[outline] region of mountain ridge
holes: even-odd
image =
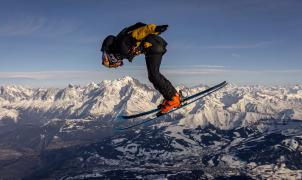
[[[217,179],[225,178],[266,179],[279,179],[302,178],[302,167],[300,161],[302,157],[302,120],[301,116],[302,98],[302,86],[273,87],[229,85],[218,91],[187,107],[158,119],[148,126],[142,126],[126,131],[114,131],[114,127],[121,122],[116,117],[121,114],[131,114],[141,112],[156,107],[162,100],[161,95],[151,87],[143,84],[130,77],[110,81],[106,80],[99,83],[91,83],[86,86],[69,85],[65,88],[30,88],[19,86],[12,86],[0,87],[0,179],[87,179],[91,178],[118,179]],[[202,85],[190,88],[181,86],[184,95],[192,95],[209,87]],[[129,123],[144,120],[149,117],[142,117],[134,120],[125,121]]]
[[[29,88],[14,85],[10,86],[2,86],[0,93],[0,119],[10,119],[15,122],[24,122],[24,119],[32,119],[31,122],[44,124],[51,119],[94,119],[98,120],[109,121],[120,113],[125,114],[130,114],[137,113],[154,108],[161,102],[162,98],[160,94],[151,87],[141,83],[137,80],[128,76],[113,81],[105,80],[100,83],[91,83],[86,86],[69,85],[68,87],[62,89],[56,88]],[[240,126],[244,126],[262,119],[274,118],[277,119],[302,119],[302,85],[275,87],[251,86],[237,86],[232,84],[197,102],[190,106],[173,113],[171,116],[184,115],[179,119],[181,124],[193,127],[202,126],[210,123],[222,129],[230,129]],[[181,87],[184,95],[190,95],[207,88],[206,86],[192,87],[194,88]]]

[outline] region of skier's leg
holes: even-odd
[[[160,73],[159,69],[162,57],[162,54],[152,54],[154,55],[150,55],[146,56],[146,61],[148,72],[148,77],[150,81],[159,92],[163,95],[165,99],[171,100],[174,95],[175,95],[176,91],[172,84],[171,84],[169,80],[168,80]]]
[[[176,93],[177,92],[169,80],[168,80],[161,74],[159,70],[162,58],[162,57],[166,51],[166,48],[165,48],[167,44],[163,39],[158,36],[157,36],[151,35],[153,36],[148,36],[144,42],[148,42],[152,44],[152,46],[146,49],[146,63],[148,71],[148,77],[150,81],[159,92],[163,95],[165,99],[171,100],[172,98]]]

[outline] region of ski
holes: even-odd
[[[225,81],[223,81],[223,82],[207,89],[203,91],[197,93],[193,95],[183,98],[181,102],[182,102],[182,103],[199,96],[209,92],[216,89],[217,88],[222,87],[220,86],[224,86],[228,83]],[[157,108],[144,112],[132,115],[125,115],[119,116],[123,119],[131,119],[136,118],[142,116],[148,115],[159,111],[160,109],[161,108]]]
[[[227,85],[227,83],[225,82],[218,85],[221,85],[219,86],[213,86],[216,88],[210,88],[205,91],[207,92],[201,93],[201,92],[191,96],[186,99],[186,100],[180,107],[173,109],[167,113],[163,114],[156,114],[155,116],[148,119],[142,122],[125,127],[121,128],[114,128],[117,130],[121,131],[131,129],[138,126],[142,125],[155,120],[159,117],[166,115],[178,110],[191,104],[213,93],[221,89]],[[194,100],[190,101],[188,100],[192,99]],[[193,98],[197,97],[198,98],[194,99]],[[209,90],[208,92],[207,90]],[[200,95],[197,95],[198,94]]]

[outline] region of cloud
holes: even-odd
[[[215,49],[246,49],[257,48],[266,47],[273,44],[275,42],[271,41],[264,41],[260,42],[253,43],[241,44],[237,44],[221,45],[216,45],[208,46],[204,46],[204,48]]]
[[[170,65],[163,65],[162,64],[161,69],[187,69],[191,68],[189,69],[196,68],[226,68],[225,66],[219,65],[207,65],[197,64],[195,65],[184,65],[178,66],[174,65],[176,66]],[[131,65],[133,66],[128,66],[124,68],[129,69],[146,69],[146,66],[144,65],[139,66],[135,65]]]
[[[219,65],[209,65],[195,64],[197,65],[193,65],[177,66],[170,66],[172,65],[168,66],[163,66],[161,67],[167,69],[178,68],[225,68],[225,66]]]
[[[129,74],[134,75],[141,75],[147,71],[145,66],[132,66],[118,69],[111,70],[105,69],[100,70],[102,71],[48,71],[26,72],[0,72],[0,79],[20,79],[43,80],[66,79],[64,80],[73,79],[93,79],[97,77],[101,77],[105,78],[110,76],[112,77],[116,77]],[[215,74],[222,73],[225,71],[222,66],[198,65],[194,66],[181,67],[173,66],[167,66],[160,69],[163,74],[176,75],[187,75],[210,74]]]
[[[215,65],[187,65],[185,66],[165,66],[161,67],[161,71],[165,74],[174,75],[194,75],[211,74],[220,74],[224,72],[226,67],[225,66]]]
[[[72,21],[64,19],[53,19],[55,20],[51,20],[47,21],[47,24],[41,29],[42,35],[50,36],[65,35],[74,32],[79,29],[80,25]]]
[[[163,74],[176,75],[203,75],[208,74],[208,75],[212,74],[212,75],[216,74],[220,74],[225,72],[225,70],[221,69],[199,68],[190,68],[186,69],[164,69],[162,70]]]
[[[55,19],[51,20],[44,17],[21,17],[23,18],[12,19],[11,18],[9,22],[2,24],[0,24],[0,36],[6,37],[17,36],[35,35],[44,36],[51,36],[62,35],[67,34],[73,32],[78,29],[78,25],[69,21],[67,21],[64,19]]]
[[[5,24],[1,25],[0,26],[0,36],[20,36],[25,35],[32,34],[36,32],[40,29],[46,24],[46,19],[44,18],[36,17],[33,17],[29,18],[22,18],[21,20],[17,21],[12,20]]]
[[[182,48],[189,49],[248,49],[263,48],[268,47],[276,43],[276,41],[260,41],[260,42],[242,43],[236,44],[232,44],[214,45],[203,45],[191,43],[179,42],[173,42],[171,46],[173,48],[179,48],[184,49]]]
[[[232,53],[231,56],[236,58],[240,58],[241,56],[241,55],[236,53]]]
[[[81,37],[77,38],[77,39],[76,41],[80,43],[87,44],[92,43],[101,44],[102,42],[102,40],[103,38],[99,36],[89,36],[87,37]]]
[[[97,76],[102,75],[102,72],[94,71],[41,71],[39,72],[0,72],[0,79],[14,78],[15,79],[25,79],[40,80],[59,79],[63,79],[80,78],[92,76]]]
[[[177,66],[170,65],[168,66],[161,66],[160,70],[163,74],[168,75],[191,75],[210,74],[220,74],[224,72],[226,67],[225,66],[215,65],[195,65]],[[126,67],[123,69],[130,72],[133,71],[142,73],[147,71],[146,66],[128,66],[130,67]]]
[[[198,84],[201,80],[205,83],[211,83],[222,80],[228,80],[229,82],[233,82],[241,84],[276,84],[301,83],[302,69],[257,70],[236,69],[221,67],[216,68],[180,67],[174,67],[172,68],[162,68],[161,71],[166,77],[174,83],[191,84]],[[139,65],[136,69],[124,67],[126,68],[109,69],[103,68],[99,71],[51,71],[29,72],[0,72],[0,84],[14,84],[33,85],[39,87],[46,85],[52,87],[65,86],[70,83],[77,84],[87,84],[91,82],[97,82],[108,79],[116,79],[128,75],[138,79],[142,82],[150,84],[148,80],[146,69]]]

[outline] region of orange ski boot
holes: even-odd
[[[164,114],[168,112],[174,108],[176,108],[180,106],[181,104],[181,97],[180,93],[177,92],[172,98],[171,100],[166,100],[166,98],[160,106],[160,114]]]

